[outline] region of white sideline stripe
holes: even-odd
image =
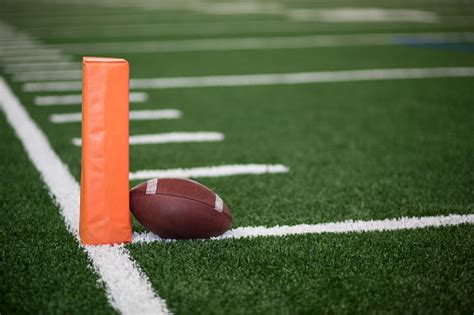
[[[129,179],[132,180],[137,180],[153,178],[173,177],[184,178],[209,177],[219,177],[239,175],[256,175],[272,173],[285,173],[289,172],[289,168],[281,164],[238,164],[234,165],[226,165],[205,167],[189,168],[168,169],[158,170],[145,170],[133,172],[130,172]]]
[[[130,79],[130,85],[131,89],[159,89],[234,86],[282,85],[291,84],[325,83],[334,82],[369,81],[386,80],[415,79],[432,78],[455,77],[470,77],[474,76],[474,67],[439,67],[437,68],[409,68],[354,70],[311,72],[268,74],[230,75],[216,76],[190,77],[153,78],[149,79]],[[22,88],[26,92],[65,91],[81,91],[82,85],[81,81],[59,82],[39,82],[25,83]]]
[[[129,145],[157,144],[174,143],[202,142],[216,142],[224,140],[224,134],[217,132],[171,132],[173,133],[150,134],[138,135],[134,135],[129,137]],[[82,145],[82,138],[73,138],[72,141],[73,145],[78,146]]]
[[[112,52],[131,53],[172,52],[201,51],[224,50],[273,49],[281,49],[323,47],[358,46],[367,45],[395,45],[394,38],[406,36],[419,38],[425,41],[428,40],[435,43],[444,42],[453,42],[474,41],[474,33],[384,33],[382,34],[366,34],[332,35],[297,36],[257,38],[259,37],[241,38],[207,39],[180,40],[168,41],[146,41],[122,42],[86,43],[62,44],[54,45],[54,47],[68,51],[94,53],[108,53]]]
[[[153,120],[174,119],[179,119],[182,115],[181,111],[173,109],[162,109],[160,110],[137,110],[129,112],[129,120]],[[49,116],[49,120],[54,123],[65,123],[82,122],[82,115],[81,111],[76,113],[53,114]]]
[[[78,105],[82,104],[82,94],[75,94],[73,95],[64,95],[58,96],[54,95],[50,96],[36,96],[34,99],[34,104],[40,106],[64,105]],[[138,103],[147,102],[149,98],[149,94],[142,92],[131,92],[129,95],[129,101],[133,103]]]
[[[254,227],[242,227],[231,230],[221,236],[210,239],[212,240],[235,239],[259,237],[267,237],[271,236],[278,237],[289,235],[336,233],[351,233],[376,232],[428,228],[431,227],[435,228],[465,224],[474,224],[474,214],[461,215],[455,214],[446,215],[421,217],[405,217],[390,219],[362,221],[354,221],[350,220],[341,222],[314,224],[303,224],[291,226],[284,226],[266,227],[262,226]],[[132,243],[138,243],[165,242],[173,241],[161,238],[153,233],[148,232],[146,233],[134,233]]]
[[[18,82],[45,81],[64,80],[76,80],[82,78],[82,70],[47,70],[45,71],[32,71],[18,72],[12,76],[13,81]]]
[[[79,183],[73,177],[66,166],[55,153],[44,134],[30,117],[2,77],[0,77],[0,107],[4,112],[9,123],[16,133],[23,145],[30,159],[40,173],[43,180],[54,197],[58,205],[68,230],[78,241],[78,245],[85,249],[96,271],[105,284],[109,302],[119,313],[132,315],[137,314],[169,314],[165,301],[155,294],[148,279],[132,259],[127,249],[122,246],[81,246],[79,240],[79,213],[80,191]]]

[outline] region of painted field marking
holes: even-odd
[[[33,101],[35,105],[41,106],[64,105],[78,105],[82,104],[82,94],[74,94],[72,95],[64,95],[56,96],[58,95],[42,96],[36,96]],[[144,92],[130,92],[129,97],[129,101],[132,103],[140,103],[147,102],[149,98],[148,94]]]
[[[58,62],[54,61],[52,62],[32,62],[24,63],[10,64],[4,65],[4,69],[6,73],[14,73],[36,71],[62,70],[67,70],[74,69],[81,70],[81,63],[73,61],[62,61]]]
[[[148,278],[140,269],[130,256],[129,251],[123,246],[81,246],[79,238],[79,213],[80,191],[79,184],[71,174],[68,168],[55,153],[45,135],[30,117],[18,99],[13,93],[3,78],[0,76],[0,107],[6,115],[7,120],[22,143],[30,159],[38,171],[58,205],[65,222],[66,228],[76,238],[78,245],[85,249],[95,270],[105,284],[108,299],[111,304],[119,313],[128,315],[141,314],[170,314],[165,301],[155,294]]]
[[[206,87],[219,86],[244,86],[294,84],[319,83],[335,82],[356,81],[387,80],[404,79],[436,78],[437,77],[469,77],[474,76],[474,67],[468,67],[460,68],[434,68],[388,69],[357,70],[343,71],[311,72],[294,73],[272,74],[236,75],[197,77],[167,78],[147,79],[132,79],[130,83],[132,89],[155,89],[178,88]]]
[[[90,24],[99,23],[99,24],[110,23],[121,24],[136,21],[141,22],[150,15],[146,13],[115,14],[97,14],[91,15],[90,12],[86,14],[79,13],[75,15],[60,15],[56,14],[47,16],[30,16],[27,18],[18,19],[27,21],[29,25],[33,25],[33,27],[26,27],[21,29],[28,31],[45,30],[57,27],[58,24],[70,26],[79,26],[84,25],[85,22]]]
[[[128,53],[180,52],[195,51],[213,51],[236,50],[246,50],[261,49],[265,50],[274,49],[292,49],[326,47],[365,46],[374,46],[397,45],[395,39],[399,37],[410,37],[419,38],[422,40],[435,43],[444,42],[457,42],[474,41],[474,33],[390,33],[376,34],[324,35],[301,36],[232,38],[179,40],[161,41],[108,42],[102,43],[85,43],[63,44],[54,45],[53,47],[77,53],[109,53],[113,52]]]
[[[440,67],[438,68],[409,68],[353,70],[310,72],[267,74],[232,75],[214,76],[190,77],[153,78],[149,79],[130,79],[130,89],[159,89],[182,88],[215,87],[274,85],[287,85],[317,83],[364,81],[393,80],[435,78],[464,77],[474,77],[474,67]],[[39,82],[25,83],[22,88],[26,92],[75,91],[80,91],[82,88],[82,83],[78,81],[63,82],[59,81],[57,82]]]
[[[0,44],[2,48],[0,48],[0,52],[6,53],[7,52],[11,52],[11,50],[15,50],[22,49],[26,47],[30,47],[33,45],[37,45],[36,49],[37,48],[41,48],[38,46],[40,42],[30,40],[20,39],[3,39],[5,40],[0,40]]]
[[[24,50],[20,50],[8,52],[0,52],[0,58],[5,57],[27,56],[51,55],[61,55],[62,53],[63,52],[59,49],[49,48],[42,48],[44,49]]]
[[[31,42],[37,40],[37,38],[33,36],[29,35],[25,33],[17,32],[13,33],[12,31],[8,32],[0,32],[0,43],[11,42],[16,42],[20,43],[25,42]]]
[[[34,55],[20,56],[0,57],[0,61],[1,60],[3,64],[18,64],[30,62],[52,62],[50,61],[58,62],[69,61],[73,58],[72,57],[71,55],[59,55],[54,54],[50,55]]]
[[[204,142],[219,142],[224,140],[224,135],[219,132],[204,132],[176,132],[153,134],[133,135],[129,137],[129,145],[161,144],[172,143],[181,143]],[[81,138],[73,138],[72,141],[73,145],[77,146],[81,146],[82,142]]]
[[[316,234],[331,233],[350,233],[377,232],[401,230],[427,228],[431,227],[435,228],[460,225],[465,224],[474,224],[474,214],[458,215],[460,214],[451,214],[447,215],[420,217],[405,217],[390,219],[362,221],[356,221],[350,220],[339,222],[335,222],[316,224],[304,224],[289,226],[284,226],[266,227],[262,226],[252,227],[241,227],[233,229],[218,237],[212,238],[214,240],[235,239],[261,237],[279,237],[289,235]],[[149,232],[145,233],[138,233],[134,232],[132,243],[168,242],[173,240],[165,240],[154,234]]]
[[[45,46],[39,43],[31,42],[21,42],[19,43],[9,42],[8,45],[0,48],[0,53],[13,53],[17,51],[24,50],[32,50],[41,49],[45,47]]]
[[[276,20],[248,20],[246,21],[215,22],[195,23],[154,23],[140,24],[102,25],[100,29],[95,26],[86,26],[70,28],[56,28],[41,33],[41,38],[62,38],[66,39],[77,38],[87,38],[91,37],[98,38],[128,38],[138,36],[159,36],[184,35],[188,36],[193,35],[212,35],[241,34],[245,33],[250,34],[283,33],[316,32],[320,27],[322,22],[316,21]],[[412,27],[408,22],[399,26],[409,30]]]
[[[410,9],[389,9],[372,7],[374,8],[362,8],[340,7],[339,8],[321,9],[309,9],[305,8],[301,9],[290,9],[287,14],[289,18],[298,21],[317,21],[333,23],[349,23],[390,22],[430,23],[435,23],[440,21],[439,17],[435,12]]]
[[[22,89],[25,92],[45,92],[68,91],[82,91],[82,81],[55,81],[53,82],[31,82],[23,84]]]
[[[204,167],[171,169],[153,170],[145,170],[130,172],[129,180],[136,180],[165,177],[191,178],[204,177],[221,177],[239,175],[256,175],[278,173],[285,173],[289,172],[289,168],[281,164],[238,164],[234,165],[225,165]]]
[[[20,33],[16,32],[15,33],[11,32],[10,33],[6,33],[0,34],[0,43],[4,44],[5,43],[20,43],[33,42],[37,40],[36,37],[31,36],[24,33]]]
[[[44,81],[65,80],[77,80],[82,78],[82,69],[74,69],[72,70],[56,70],[36,71],[32,71],[18,72],[12,76],[12,80],[16,82]]]
[[[180,9],[191,10],[195,12],[213,15],[246,14],[278,15],[283,18],[278,21],[279,25],[300,22],[315,22],[338,23],[344,22],[361,23],[378,22],[376,23],[399,22],[424,23],[434,23],[440,21],[438,16],[435,12],[410,9],[361,8],[354,8],[316,9],[295,9],[287,8],[278,3],[255,3],[251,2],[233,3],[213,3],[212,5],[192,4],[185,7],[179,6]],[[170,23],[116,24],[102,24],[100,29],[95,25],[88,24],[84,25],[64,25],[60,28],[54,27],[44,27],[28,28],[32,33],[43,35],[64,36],[68,34],[78,37],[94,35],[94,29],[98,35],[110,34],[113,29],[119,34],[128,29],[124,25],[131,27],[136,32],[128,34],[146,35],[163,34],[155,31],[159,30],[169,28],[170,24],[176,28],[181,28],[179,23]],[[209,30],[207,22],[202,23],[186,23],[186,27],[192,25],[199,29]],[[154,2],[145,3],[145,7],[152,10],[163,9],[163,6]],[[224,21],[220,21],[221,29],[233,22]],[[246,21],[251,25],[257,22],[268,22],[268,20]],[[144,4],[140,2],[140,9],[142,9]],[[278,25],[274,19],[271,21]],[[151,33],[147,30],[156,32]]]
[[[182,115],[181,111],[173,109],[162,109],[158,110],[133,110],[129,112],[129,120],[155,120],[176,119],[180,118]],[[82,112],[77,112],[75,113],[69,113],[53,114],[49,116],[49,120],[54,123],[74,123],[82,121]]]

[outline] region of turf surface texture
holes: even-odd
[[[355,219],[367,220],[412,216],[432,216],[452,213],[469,214],[474,212],[474,109],[473,78],[441,78],[437,79],[236,87],[148,90],[151,99],[143,104],[132,104],[132,109],[176,108],[184,113],[179,120],[130,122],[131,134],[161,133],[176,131],[216,131],[225,134],[224,142],[131,146],[131,171],[248,163],[284,164],[290,168],[290,173],[198,179],[218,193],[234,210],[234,227],[307,224]],[[448,228],[385,232],[291,236],[204,242],[200,241],[127,245],[132,256],[149,278],[155,290],[176,314],[215,314],[398,313],[472,313],[474,306],[474,229],[471,225]],[[2,114],[0,118],[1,221],[0,227],[0,313],[113,313],[98,275],[90,268],[86,255],[66,229],[57,207]],[[422,32],[473,31],[474,23],[468,18],[474,11],[468,3],[400,2],[384,6],[434,11],[443,19],[438,23],[291,23],[277,15],[208,15],[189,12],[77,6],[61,4],[6,1],[0,19],[38,37],[46,44],[118,41],[281,36],[386,32]],[[242,50],[167,53],[109,54],[129,59],[132,78],[169,77],[391,68],[474,66],[473,51],[445,46],[400,45],[290,49]],[[80,172],[80,148],[71,145],[71,139],[80,136],[80,123],[54,125],[48,118],[53,113],[79,112],[80,106],[34,106],[34,96],[71,94],[67,93],[25,93],[9,74],[3,74],[34,120],[46,134],[53,147],[78,180]],[[121,21],[113,15],[127,15],[126,23],[176,23],[163,28],[163,35],[105,37],[92,34],[73,37],[55,35],[48,32],[72,25],[101,27],[102,20],[95,15]],[[221,33],[189,34],[190,24],[221,23]],[[268,27],[250,31],[238,25],[275,21],[275,31]],[[337,5],[280,1],[288,6],[324,7]],[[346,3],[338,6],[374,6],[374,2]],[[134,222],[134,231],[144,231],[138,222]],[[80,61],[82,55],[72,54],[73,60]]]

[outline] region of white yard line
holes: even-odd
[[[21,50],[35,50],[44,48],[46,47],[42,44],[33,42],[21,42],[17,43],[13,42],[11,42],[6,45],[0,48],[0,53],[10,53]]]
[[[474,67],[468,67],[460,68],[424,68],[402,69],[383,69],[336,71],[314,72],[270,74],[237,75],[198,77],[167,78],[147,79],[132,79],[130,83],[132,89],[155,89],[178,88],[205,87],[212,86],[245,86],[291,84],[322,83],[331,82],[358,81],[383,80],[406,79],[434,78],[439,77],[457,77],[474,76]]]
[[[212,239],[214,240],[233,239],[275,236],[279,237],[289,235],[313,234],[332,233],[354,233],[384,231],[390,231],[412,229],[417,229],[433,227],[433,228],[466,224],[474,224],[474,214],[460,215],[456,214],[422,217],[405,217],[390,219],[362,221],[354,221],[350,220],[341,222],[336,222],[316,224],[304,224],[289,226],[284,226],[266,227],[262,226],[254,227],[244,227],[236,228],[227,232],[221,236]],[[145,243],[169,241],[163,239],[152,233],[133,233],[133,243]]]
[[[218,142],[224,140],[224,134],[217,132],[170,132],[172,133],[149,134],[138,135],[134,135],[129,137],[129,144],[132,145],[159,144],[174,143],[208,142]],[[82,138],[73,138],[72,141],[73,145],[78,146],[82,146]]]
[[[0,40],[0,50],[1,52],[5,52],[11,50],[16,50],[20,48],[31,47],[34,45],[38,46],[34,48],[42,48],[44,47],[40,47],[40,42],[27,39],[2,39],[4,40]]]
[[[158,177],[172,177],[185,178],[208,177],[219,177],[239,175],[256,175],[274,173],[285,173],[289,172],[289,168],[280,164],[237,164],[235,165],[225,165],[204,167],[171,169],[153,170],[144,170],[131,172],[129,176],[130,180],[135,180],[148,179]]]
[[[35,71],[41,71],[64,70],[81,70],[81,63],[73,61],[54,61],[50,62],[34,62],[22,63],[10,64],[4,65],[4,69],[6,73],[15,73]]]
[[[149,14],[145,13],[116,14],[111,15],[109,14],[103,14],[99,15],[97,14],[91,15],[90,12],[86,14],[79,13],[74,15],[61,15],[55,14],[47,16],[30,16],[19,20],[27,20],[30,26],[22,28],[24,31],[46,30],[57,27],[57,25],[72,26],[80,26],[86,23],[93,25],[99,24],[100,25],[106,23],[107,25],[114,24],[119,24],[123,25],[123,23],[129,24],[133,24],[133,22],[142,22],[144,18],[149,17]]]
[[[6,57],[27,56],[51,55],[58,55],[62,54],[62,51],[58,49],[50,48],[45,48],[41,49],[25,50],[20,50],[4,52],[0,52],[0,58]]]
[[[8,33],[0,34],[0,42],[1,44],[10,43],[24,43],[36,41],[36,38],[34,38],[23,33],[23,34],[16,32],[14,33]]]
[[[305,8],[301,9],[290,9],[287,14],[289,18],[298,21],[317,21],[333,23],[366,23],[375,22],[379,23],[384,22],[386,23],[393,22],[426,23],[435,23],[440,21],[439,17],[435,12],[410,9],[391,9],[373,7],[368,8],[338,7],[340,8],[314,9]]]
[[[18,64],[32,62],[46,62],[50,61],[58,62],[69,61],[73,58],[72,57],[71,55],[60,55],[54,54],[50,55],[46,54],[48,55],[34,55],[20,56],[0,57],[1,62],[4,64]]]
[[[40,106],[65,105],[78,105],[82,104],[82,94],[74,94],[72,95],[64,95],[36,96],[34,99],[34,104]],[[147,102],[149,98],[149,94],[142,92],[131,92],[129,95],[129,101],[132,103],[140,103]]]
[[[12,80],[16,82],[22,82],[43,81],[66,80],[78,80],[82,78],[82,69],[76,69],[74,70],[57,70],[35,71],[26,71],[18,72],[12,76]]]
[[[129,120],[155,120],[174,119],[179,119],[182,115],[181,111],[173,109],[162,109],[158,110],[133,110],[129,112]],[[69,113],[53,114],[49,116],[49,120],[54,123],[74,123],[82,121],[82,112],[77,112],[75,113]]]
[[[87,25],[72,27],[64,27],[41,31],[34,31],[42,38],[62,38],[66,39],[77,38],[126,38],[141,37],[174,36],[209,35],[244,34],[286,33],[317,32],[321,25],[321,21],[299,21],[287,19],[289,20],[266,20],[226,21],[194,23],[155,23],[133,24],[109,25],[103,25],[99,28],[93,25]],[[399,26],[408,30],[412,27],[410,23],[406,23]]]
[[[42,178],[58,205],[68,230],[76,239],[79,244],[79,213],[80,191],[79,184],[71,174],[66,166],[55,153],[44,134],[30,117],[18,99],[13,93],[2,77],[0,77],[0,107],[5,113],[7,120],[18,136],[32,162],[40,173]],[[94,268],[105,284],[109,301],[114,308],[122,314],[169,314],[165,301],[155,294],[149,280],[132,259],[127,249],[122,246],[84,246],[86,250]]]
[[[159,89],[184,88],[235,86],[281,85],[287,85],[317,83],[363,81],[394,80],[434,78],[465,77],[474,77],[474,67],[440,67],[438,68],[418,68],[386,69],[354,70],[310,72],[267,74],[231,75],[215,76],[193,77],[182,77],[139,79],[130,79],[130,89]],[[82,85],[80,81],[75,81],[63,82],[59,81],[57,82],[37,82],[25,83],[22,88],[26,92],[76,91],[82,90]]]
[[[82,91],[82,81],[55,81],[53,82],[31,82],[23,84],[22,89],[25,92],[45,92],[68,91]]]
[[[0,33],[0,43],[4,44],[5,43],[11,43],[9,42],[17,43],[21,43],[32,42],[37,40],[37,38],[32,36],[25,33],[15,32],[16,33],[10,32],[6,32],[8,33]]]
[[[290,49],[324,47],[368,46],[391,45],[397,44],[396,37],[403,37],[418,38],[428,43],[463,42],[470,42],[474,41],[474,33],[386,33],[378,34],[374,34],[326,35],[300,36],[272,37],[228,38],[214,39],[204,39],[161,41],[108,42],[63,44],[55,45],[53,47],[76,53],[109,53],[113,52],[128,53],[182,52],[191,51],[219,51],[228,50],[277,49]]]

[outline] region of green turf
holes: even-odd
[[[340,235],[333,234],[276,238],[264,238],[232,241],[184,242],[138,246],[131,246],[131,252],[151,279],[154,286],[167,301],[171,309],[179,314],[360,314],[374,313],[425,314],[433,313],[470,314],[474,306],[474,271],[474,226],[440,229]]]
[[[131,170],[188,167],[242,163],[282,163],[290,167],[290,173],[286,174],[205,179],[200,180],[217,191],[232,206],[235,216],[234,226],[309,223],[349,219],[362,219],[472,212],[474,199],[473,191],[474,175],[472,168],[474,146],[469,136],[474,132],[472,104],[474,96],[471,92],[472,79],[433,79],[423,80],[343,83],[312,85],[233,88],[196,89],[160,91],[156,98],[161,106],[137,105],[133,108],[177,108],[183,111],[184,119],[155,122],[131,122],[131,134],[175,131],[221,131],[227,138],[223,143],[203,143],[132,146],[130,152]],[[31,106],[31,112],[35,114],[61,156],[71,167],[75,175],[79,177],[80,149],[70,144],[71,139],[80,135],[80,123],[56,125],[47,121],[48,113],[70,111],[79,109],[38,108]]]
[[[242,163],[282,163],[290,168],[290,173],[255,176],[238,176],[199,180],[217,192],[232,207],[235,227],[329,222],[351,219],[380,219],[397,217],[474,213],[474,110],[473,78],[441,78],[436,79],[263,86],[147,90],[151,98],[146,104],[132,104],[132,109],[176,108],[183,112],[183,119],[176,120],[130,123],[131,134],[183,131],[217,131],[225,134],[224,142],[133,146],[130,151],[131,170],[189,167]],[[429,313],[472,313],[474,290],[473,225],[451,228],[341,235],[330,234],[208,242],[184,242],[129,246],[133,256],[149,277],[155,290],[176,314],[200,314]],[[416,1],[376,2],[372,0],[319,2],[302,0],[279,1],[292,8],[345,7],[384,7],[417,9],[436,12],[441,18],[440,23],[345,23],[291,22],[281,15],[253,14],[218,16],[183,10],[146,11],[135,8],[107,8],[77,4],[0,0],[2,20],[37,34],[46,43],[112,42],[146,40],[255,37],[398,32],[473,32],[473,1]],[[111,313],[103,289],[89,268],[87,258],[64,228],[62,219],[12,132],[1,117],[0,168],[2,172],[0,206],[5,218],[1,221],[0,313]],[[214,51],[144,54],[107,54],[127,58],[131,65],[131,76],[137,78],[248,74],[385,68],[474,66],[474,53],[429,48],[391,45],[296,49]],[[8,74],[3,74],[32,117],[48,137],[53,147],[78,180],[80,172],[80,149],[71,145],[71,138],[80,136],[80,123],[56,125],[47,120],[51,113],[80,112],[80,106],[33,106],[34,96],[79,93],[24,93]],[[47,29],[48,25],[60,30],[70,24],[98,30],[104,25],[117,23],[117,16],[122,16],[127,29],[133,29],[133,24],[163,23],[152,30],[156,35],[131,35],[127,30],[111,37],[72,34],[55,38]],[[134,220],[134,231],[143,231],[142,227]],[[79,62],[81,55],[73,52],[73,57]]]
[[[2,111],[0,111],[0,165],[0,205],[2,216],[0,223],[0,314],[111,314],[115,313],[107,301],[103,286],[90,268],[86,253],[78,247],[78,242],[66,230],[64,222],[33,165],[28,159],[20,143],[7,123]]]

